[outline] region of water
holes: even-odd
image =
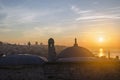
[[[102,57],[100,56],[104,56],[108,57],[108,53],[110,52],[110,57],[112,58],[116,58],[114,57],[119,56],[120,59],[120,49],[116,49],[106,50],[102,48],[101,48],[97,50],[94,50],[93,53],[97,56]]]

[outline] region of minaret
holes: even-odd
[[[108,51],[108,59],[110,59],[110,51]]]
[[[78,47],[77,40],[75,37],[75,42],[74,47]]]
[[[56,54],[54,44],[54,39],[52,38],[51,37],[48,41],[48,61],[50,62],[54,62],[56,59]]]

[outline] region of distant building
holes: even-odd
[[[78,46],[77,40],[75,37],[75,42],[73,46],[67,48],[62,51],[57,55],[56,56],[55,44],[53,37],[48,40],[48,59],[47,59],[43,57],[34,55],[26,54],[22,54],[14,55],[16,54],[4,56],[0,57],[0,80],[89,80],[100,80],[98,79],[105,80],[119,80],[120,71],[119,66],[120,68],[120,65],[116,65],[116,61],[115,63],[112,61],[104,61],[104,60],[100,62],[92,53],[92,52],[87,49],[83,47]],[[29,47],[31,44],[29,41],[28,43]],[[116,57],[117,59],[120,57]],[[105,70],[102,70],[103,69]]]
[[[116,60],[119,60],[119,56],[116,56]]]
[[[43,43],[41,41],[40,46],[43,46]]]
[[[3,45],[3,42],[0,41],[0,45]]]
[[[35,45],[38,45],[38,42],[36,40]]]

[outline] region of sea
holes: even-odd
[[[116,56],[118,56],[120,60],[120,49],[112,49],[108,50],[101,48],[100,48],[96,50],[92,50],[93,54],[95,54],[95,55],[100,57],[103,56],[108,57],[108,53],[110,53],[110,57],[112,58],[116,58]]]

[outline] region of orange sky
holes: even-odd
[[[119,44],[120,44],[120,16],[120,1],[118,0],[69,0],[71,1],[65,0],[55,0],[49,1],[49,0],[41,2],[40,0],[35,0],[37,1],[31,0],[15,0],[11,1],[5,0],[0,0],[0,41],[12,43],[16,43],[23,44],[28,42],[29,40],[33,43],[36,41],[41,42],[39,43],[47,44],[47,40],[51,37],[55,39],[56,45],[59,45],[72,46],[74,42],[74,40],[75,36],[78,40],[78,44],[81,46],[90,47],[113,47],[120,48]],[[103,42],[99,42],[98,40],[101,36],[103,38]]]

